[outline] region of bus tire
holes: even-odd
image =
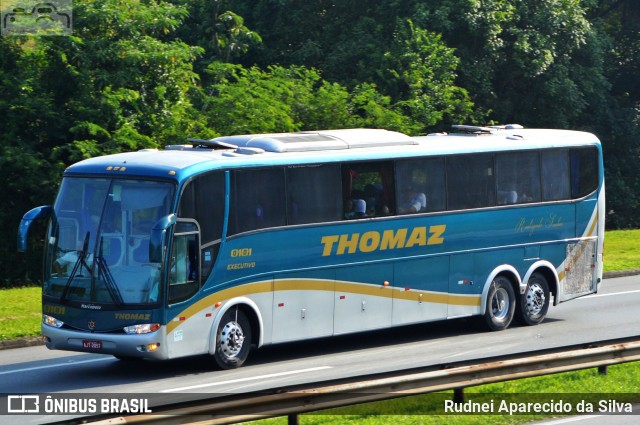
[[[504,330],[509,326],[514,316],[516,308],[516,300],[514,290],[509,280],[503,276],[498,276],[491,282],[487,297],[486,309],[484,316],[486,325],[490,330],[495,331]]]
[[[546,316],[550,302],[550,295],[548,282],[542,274],[537,273],[533,273],[528,280],[525,293],[521,296],[519,304],[518,319],[523,323],[527,325],[535,325],[541,323]]]
[[[214,355],[215,360],[218,366],[222,369],[231,369],[240,367],[246,360],[250,351],[251,341],[251,326],[247,317],[243,311],[237,307],[229,310],[224,314],[218,326],[216,334],[216,345]]]

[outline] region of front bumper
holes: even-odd
[[[154,359],[160,360],[167,359],[166,328],[162,327],[157,331],[146,334],[134,334],[136,335],[85,332],[56,328],[43,324],[41,327],[46,347],[53,350],[60,350],[113,355],[119,357],[128,357]],[[148,351],[148,347],[153,344],[160,344],[155,351]]]

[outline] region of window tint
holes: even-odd
[[[444,172],[444,160],[441,158],[420,158],[422,159],[403,160],[397,162],[396,167],[397,198],[396,202],[398,214],[407,214],[419,212],[443,211],[445,207]]]
[[[286,172],[287,186],[288,224],[300,224],[335,221],[340,220],[342,207],[340,193],[340,167],[336,165],[327,165],[323,166],[289,167]]]
[[[219,249],[219,245],[222,235],[222,229],[224,216],[225,185],[223,172],[216,172],[197,177],[187,184],[180,201],[178,213],[179,217],[195,219],[198,223],[201,233],[202,278],[205,279],[209,276]]]
[[[389,162],[377,162],[373,163],[366,163],[344,164],[342,170],[342,176],[344,203],[344,219],[354,219],[366,217],[374,217],[387,216],[394,213],[394,193],[393,164]]]
[[[224,173],[218,172],[197,177],[189,183],[183,192],[178,213],[181,218],[193,218],[198,222],[202,233],[202,243],[206,244],[221,238],[224,214],[224,194],[225,190],[224,179]]]
[[[483,207],[495,205],[495,186],[493,168],[493,156],[490,154],[476,154],[472,155],[458,155],[447,158],[447,189],[448,209],[452,210]]]
[[[514,153],[500,154],[496,156],[497,205],[501,205],[531,202],[539,202],[541,198],[540,178],[539,161],[538,154],[534,152],[518,152]]]
[[[568,162],[569,152],[566,150],[554,150],[552,151],[545,151],[541,152],[543,195],[543,200],[548,201],[568,199],[570,194],[569,191],[569,160]]]
[[[171,253],[169,267],[169,285],[168,302],[169,304],[185,300],[191,297],[198,291],[200,286],[199,272],[199,260],[198,249],[199,245],[198,236],[198,229],[196,224],[191,222],[183,222],[179,221],[176,226],[171,248]]]
[[[599,177],[598,156],[597,148],[572,149],[571,153],[571,167],[572,189],[572,198],[580,198],[586,196],[597,189]]]
[[[286,221],[285,206],[284,171],[281,167],[272,169],[237,171],[232,172],[231,199],[231,210],[229,220],[229,233],[233,234],[258,229],[285,225]]]

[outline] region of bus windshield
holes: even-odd
[[[111,308],[126,305],[146,305],[159,303],[160,293],[161,264],[149,262],[149,242],[152,228],[156,221],[168,214],[175,186],[165,182],[100,178],[67,178],[63,180],[54,208],[54,212],[49,232],[45,271],[44,296],[67,302],[91,303],[93,309],[106,304]]]

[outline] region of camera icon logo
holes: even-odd
[[[72,32],[72,4],[71,0],[53,0],[45,2],[40,2],[25,0],[1,0],[2,9],[0,25],[1,29],[2,36],[18,35],[70,35]]]
[[[8,403],[7,413],[40,413],[40,400],[38,395],[9,395],[7,399]]]

